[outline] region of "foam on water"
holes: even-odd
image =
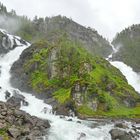
[[[122,62],[116,61],[112,62],[110,62],[112,65],[119,69],[126,78],[129,84],[134,87],[135,90],[140,93],[140,75],[133,71],[133,69]]]

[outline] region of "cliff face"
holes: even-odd
[[[138,112],[139,108],[137,103],[140,98],[138,94],[134,90],[127,82],[124,76],[117,69],[110,65],[110,63],[100,57],[92,56],[78,43],[70,41],[68,38],[63,36],[63,37],[49,43],[45,41],[40,41],[32,45],[28,49],[24,50],[18,61],[14,63],[11,69],[11,73],[12,75],[11,80],[13,86],[25,91],[29,91],[36,94],[36,97],[43,98],[46,103],[51,104],[58,114],[62,114],[67,115],[70,110],[74,111],[77,115],[82,116],[125,116],[129,117],[137,115],[139,116]],[[126,110],[125,112],[122,110]]]
[[[140,72],[140,56],[139,58],[140,50],[140,25],[133,25],[130,27],[125,29],[121,32],[118,34],[117,35],[114,39],[112,43],[113,44],[115,48],[119,48],[119,51],[115,54],[113,56],[113,60],[117,60],[122,61],[133,68],[135,72]]]

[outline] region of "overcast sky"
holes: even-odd
[[[105,37],[109,39],[111,39],[115,36],[116,32],[118,32],[127,27],[133,24],[140,23],[140,0],[1,0],[1,1],[8,9],[9,10],[13,9],[17,11],[15,12],[20,15],[26,15],[32,18],[36,15],[38,16],[42,16],[42,17],[59,15],[60,14],[68,17],[85,26],[89,26],[96,29],[97,31]]]

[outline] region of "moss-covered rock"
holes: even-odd
[[[63,36],[59,39],[49,43],[45,41],[40,41],[32,45],[28,49],[24,50],[18,61],[14,63],[11,69],[12,76],[11,79],[13,86],[17,87],[25,91],[29,91],[35,94],[39,97],[44,99],[48,98],[51,99],[53,98],[54,109],[62,114],[65,110],[64,114],[68,114],[69,110],[73,110],[76,114],[80,116],[91,117],[107,116],[114,117],[138,117],[140,114],[139,112],[140,108],[138,102],[140,100],[140,96],[138,94],[127,82],[125,78],[118,69],[112,66],[109,62],[102,58],[98,57],[94,57],[87,52],[79,43],[70,41],[68,38]]]

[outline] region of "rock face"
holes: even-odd
[[[36,117],[32,116],[25,112],[15,108],[15,107],[13,104],[0,102],[0,133],[1,137],[6,138],[10,140],[23,140],[27,139],[30,140],[34,140],[42,136],[45,136],[47,133],[47,131],[50,126],[49,122],[47,120],[43,120],[39,119]]]
[[[24,50],[20,57],[18,61],[14,63],[11,69],[11,73],[12,75],[11,80],[11,84],[15,87],[27,92],[30,92],[38,97],[42,99],[47,103],[52,105],[57,114],[65,115],[69,115],[70,110],[79,116],[83,115],[88,116],[99,116],[110,115],[109,112],[114,111],[115,112],[114,116],[116,117],[116,114],[121,116],[126,115],[130,116],[135,114],[129,114],[131,109],[135,109],[137,107],[140,96],[134,90],[127,82],[124,76],[115,67],[111,66],[109,62],[99,57],[94,57],[88,53],[85,49],[75,42],[73,42],[64,36],[58,40],[54,40],[51,44],[43,40],[33,44],[32,46]],[[120,108],[128,110],[128,114],[123,114],[123,111],[120,110]],[[101,111],[104,114],[100,114]]]
[[[8,51],[13,49],[18,46],[22,46],[23,44],[26,45],[27,45],[25,41],[23,40],[10,35],[4,31],[0,30],[0,54],[4,54],[8,52]],[[18,44],[21,43],[20,45]]]
[[[132,67],[134,71],[139,72],[140,72],[140,56],[139,58],[140,50],[140,25],[138,24],[136,25],[132,25],[132,26],[125,29],[119,33],[117,35],[114,39],[112,43],[114,46],[114,47],[119,49],[119,51],[113,55],[113,60],[123,61],[126,64]]]

